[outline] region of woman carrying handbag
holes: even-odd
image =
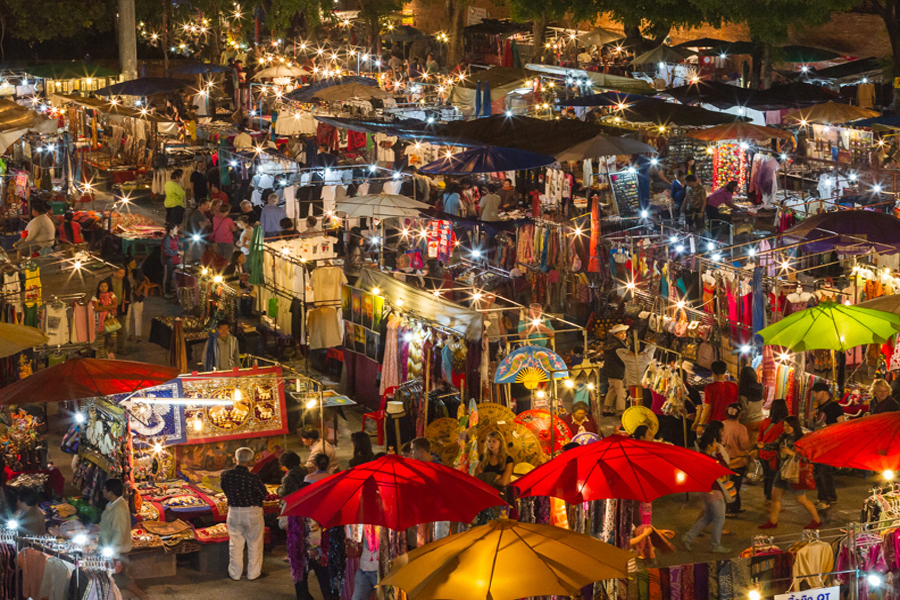
[[[758,443],[758,447],[765,450],[777,450],[779,459],[777,472],[772,492],[772,500],[769,520],[758,527],[762,529],[775,529],[778,525],[778,519],[781,508],[781,500],[785,491],[792,491],[798,503],[806,509],[812,517],[812,521],[804,529],[819,529],[822,524],[816,508],[806,496],[806,491],[815,488],[812,472],[811,465],[796,452],[795,444],[804,434],[797,416],[789,416],[783,420],[783,432],[776,441],[768,444]]]

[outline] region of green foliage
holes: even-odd
[[[753,39],[771,44],[783,44],[787,40],[789,29],[793,27],[811,26],[823,24],[830,19],[832,12],[850,8],[857,2],[850,0],[691,0],[705,22],[714,25],[730,22],[747,24]]]
[[[11,34],[20,40],[31,42],[41,42],[51,39],[64,39],[74,37],[88,30],[107,31],[111,29],[114,23],[115,11],[115,0],[1,0],[0,5],[0,16]]]

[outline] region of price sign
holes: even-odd
[[[840,586],[832,586],[834,587],[810,589],[800,592],[796,592],[785,594],[775,595],[774,600],[840,600]]]
[[[629,170],[609,174],[609,178],[620,217],[635,217],[639,216],[640,205],[639,200],[638,177],[636,172]]]

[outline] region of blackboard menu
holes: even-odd
[[[636,172],[630,170],[610,173],[609,178],[618,211],[619,217],[635,217],[639,216],[640,207],[639,200],[638,180]]]

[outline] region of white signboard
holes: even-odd
[[[776,595],[773,600],[840,600],[840,586],[812,589],[785,594]]]

